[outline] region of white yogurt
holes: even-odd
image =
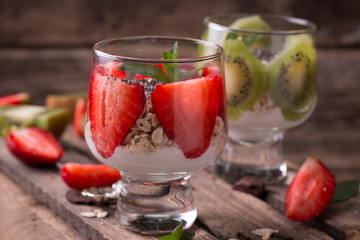
[[[90,122],[88,122],[85,127],[85,139],[91,151],[96,158],[106,164],[118,170],[130,173],[133,176],[145,180],[153,182],[169,181],[186,175],[191,172],[204,168],[211,164],[219,153],[221,147],[216,144],[211,144],[204,154],[197,158],[191,159],[186,158],[181,150],[177,146],[173,147],[163,147],[153,152],[146,154],[134,154],[129,152],[122,146],[118,146],[111,157],[104,159],[97,150],[92,140],[92,135],[90,129]]]

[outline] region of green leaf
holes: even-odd
[[[337,183],[334,194],[332,198],[331,203],[332,204],[344,201],[349,199],[357,195],[359,191],[359,182],[358,180],[354,180],[352,181],[348,181]]]
[[[185,230],[182,234],[181,238],[179,239],[182,240],[192,240],[195,235],[195,233],[191,230]]]
[[[238,39],[239,38],[238,34],[234,33],[230,33],[226,36],[226,40],[233,39]]]
[[[164,70],[170,82],[174,82],[179,81],[178,70],[178,64],[170,63],[163,63]],[[175,42],[171,49],[170,48],[170,52],[163,52],[162,55],[162,59],[178,59],[178,42]]]
[[[182,223],[178,226],[177,226],[175,230],[169,235],[164,236],[159,238],[159,240],[180,240],[182,235],[182,231],[184,223]]]
[[[154,78],[160,81],[167,82],[169,82],[168,78],[166,76],[163,72],[158,66],[149,64],[137,63],[127,63],[123,65],[121,69],[123,71],[135,73]]]
[[[252,35],[244,37],[242,39],[245,45],[248,47],[252,46],[253,44],[257,42],[262,40],[263,38],[263,36],[255,35]]]
[[[186,79],[191,76],[197,73],[202,69],[208,66],[204,65],[204,66],[194,69],[190,70],[182,69],[178,69],[178,71],[179,79],[182,80]]]

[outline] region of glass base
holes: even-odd
[[[190,182],[190,176],[172,182],[160,183],[150,183],[142,182],[127,176],[123,176],[122,181],[122,185],[117,207],[118,210],[116,214],[122,226],[127,229],[140,233],[145,234],[168,233],[172,232],[175,228],[183,222],[184,224],[184,229],[189,228],[194,222],[197,216],[197,212],[193,200]]]
[[[273,184],[281,182],[285,180],[287,175],[287,167],[282,155],[281,149],[282,145],[283,134],[278,134],[273,138],[263,143],[257,144],[242,142],[236,142],[229,140],[225,149],[221,156],[216,160],[214,170],[216,174],[225,180],[230,183],[234,183],[243,177],[250,176],[261,178],[268,184]]]

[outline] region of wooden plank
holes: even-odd
[[[69,225],[68,225],[55,214],[43,206],[36,203],[33,198],[21,191],[19,187],[3,175],[0,172],[0,192],[2,193],[0,199],[0,240],[21,240],[25,239],[30,240],[41,240],[39,239],[56,240],[60,239],[69,240],[77,240],[84,239]]]
[[[9,153],[4,144],[4,140],[0,138],[0,170],[20,186],[22,190],[32,196],[38,202],[46,206],[80,233],[84,236],[84,239],[95,239],[99,240],[106,239],[157,239],[157,237],[140,235],[126,230],[121,227],[114,215],[114,208],[102,206],[104,210],[108,211],[110,216],[104,219],[90,219],[81,217],[79,213],[93,210],[100,206],[77,205],[69,203],[65,198],[65,194],[68,188],[61,179],[60,174],[61,165],[66,162],[70,162],[90,163],[88,156],[82,155],[75,151],[69,150],[66,151],[60,163],[53,167],[45,167],[37,168],[24,165]],[[203,240],[207,239],[216,240],[217,238],[212,236],[201,228],[194,226],[196,237],[194,240]]]
[[[209,231],[221,239],[235,238],[241,236],[246,239],[260,239],[251,232],[254,230],[264,228],[270,228],[279,231],[280,238],[301,239],[305,239],[309,240],[314,239],[333,239],[325,233],[309,226],[305,224],[299,224],[289,220],[281,213],[263,201],[251,195],[236,191],[231,189],[230,185],[226,183],[222,180],[205,171],[201,171],[193,174],[192,179],[192,183],[194,187],[193,193],[198,211],[198,218]]]
[[[326,232],[335,239],[359,239],[360,233],[360,193],[356,197],[344,202],[329,205],[326,210],[322,213],[315,219],[309,222],[308,225],[315,227],[322,230]],[[285,207],[284,203],[287,187],[285,186],[271,186],[267,188],[269,192],[265,200],[271,205],[283,213],[285,212]]]

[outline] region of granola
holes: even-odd
[[[130,131],[125,138],[123,148],[130,153],[137,154],[143,153],[148,154],[164,147],[179,147],[176,143],[168,137],[166,133],[160,124],[156,116],[153,111],[151,101],[148,97],[142,116],[135,122]],[[211,140],[211,144],[215,144],[217,146],[221,144],[225,141],[226,135],[225,126],[222,118],[218,116],[216,119],[216,122]]]

